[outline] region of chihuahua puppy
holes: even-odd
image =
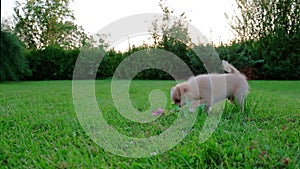
[[[205,103],[207,112],[211,111],[211,106],[218,102],[223,100],[227,98],[232,102],[235,100],[239,105],[244,112],[244,102],[249,90],[249,86],[245,75],[241,74],[236,68],[227,62],[223,60],[222,62],[223,68],[228,73],[224,74],[208,74],[200,75],[193,77],[189,78],[189,80],[185,82],[178,84],[174,87],[172,87],[171,91],[171,95],[172,103],[177,105],[182,106],[190,102],[193,109],[194,109],[200,104]]]

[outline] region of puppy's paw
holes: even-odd
[[[189,112],[192,113],[196,112],[196,109],[194,108],[189,108]]]

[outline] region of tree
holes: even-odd
[[[1,22],[1,30],[4,31],[9,32],[13,32],[15,23],[14,24],[14,20],[12,16],[11,16],[4,18]]]
[[[157,19],[152,22],[152,26],[149,31],[150,35],[151,35],[154,42],[154,47],[166,50],[171,52],[176,55],[187,64],[192,71],[196,75],[201,73],[210,72],[219,72],[219,69],[213,70],[207,67],[205,68],[203,63],[214,65],[214,63],[218,61],[216,53],[214,52],[214,48],[211,44],[207,43],[205,39],[198,37],[198,42],[193,41],[189,30],[189,20],[184,11],[177,17],[173,16],[175,12],[171,8],[167,6],[166,0],[160,0],[159,5],[163,13],[162,18]],[[200,61],[199,54],[201,52],[201,59]]]
[[[75,24],[74,21],[75,17],[69,7],[70,0],[27,0],[26,3],[22,4],[17,1],[15,9],[14,7],[16,24],[15,30],[17,34],[20,38],[25,44],[26,48],[35,49],[45,48],[50,45],[58,45],[66,49],[81,47],[87,38],[86,34],[84,33],[83,28]]]
[[[233,30],[237,33],[239,41],[244,44],[244,49],[251,52],[243,56],[258,61],[263,61],[256,65],[254,65],[256,69],[260,70],[259,73],[260,78],[267,79],[300,79],[300,59],[299,61],[300,53],[300,0],[236,0],[238,7],[238,12],[230,19],[228,15],[229,23]]]
[[[1,43],[0,66],[0,81],[11,80],[18,80],[23,77],[21,76],[23,75],[27,75],[29,72],[27,61],[24,56],[23,49],[23,47],[19,39],[13,34],[9,32],[6,32],[1,30],[1,35],[0,39]]]
[[[163,13],[163,17],[155,20],[154,22],[153,20],[152,26],[149,32],[152,37],[154,41],[154,45],[157,47],[159,46],[165,48],[166,48],[170,47],[179,42],[184,44],[188,46],[192,44],[191,39],[188,32],[188,20],[184,12],[174,19],[176,17],[172,17],[173,13],[174,15],[174,10],[170,9],[171,8],[166,5],[166,0],[160,0],[159,5]]]
[[[232,18],[228,18],[231,16],[226,15],[232,28],[237,34],[239,39],[243,41],[252,40],[258,40],[266,37],[270,35],[277,35],[292,36],[298,33],[300,29],[300,0],[236,0],[238,8],[237,12]]]

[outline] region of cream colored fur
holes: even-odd
[[[209,74],[199,75],[191,78],[187,81],[176,85],[176,86],[171,89],[171,98],[174,104],[181,106],[185,105],[189,101],[194,108],[198,106],[199,104],[204,103],[206,104],[206,111],[209,111],[211,106],[218,102],[228,98],[232,103],[234,99],[239,105],[243,112],[244,106],[244,102],[249,90],[249,86],[246,77],[242,74],[233,66],[227,62],[222,60],[223,69],[230,73],[224,74]]]

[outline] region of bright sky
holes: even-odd
[[[92,34],[97,32],[102,28],[115,21],[124,17],[137,14],[150,13],[160,13],[162,12],[159,6],[159,0],[108,0],[105,1],[101,0],[76,0],[70,6],[74,13],[77,24],[83,26],[86,32]],[[201,31],[209,40],[219,44],[220,41],[227,42],[233,38],[233,34],[231,33],[230,28],[226,19],[224,13],[232,14],[236,5],[235,0],[183,0],[185,1],[177,0],[168,0],[168,6],[175,11],[175,16],[177,16],[183,12],[186,12],[186,16],[191,20],[191,24]],[[1,20],[13,15],[13,8],[15,5],[15,0],[1,0]],[[19,2],[25,2],[25,0],[19,0]]]

